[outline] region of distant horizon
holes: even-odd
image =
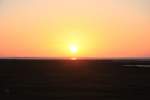
[[[74,58],[76,58],[76,60],[147,60],[145,59],[150,60],[150,57],[100,57],[102,58],[98,57],[0,57],[0,59],[34,59],[37,60],[35,59],[39,60],[37,59],[41,60],[39,59],[43,60],[41,59],[45,60],[43,59],[48,60],[50,59],[51,60],[68,60]]]

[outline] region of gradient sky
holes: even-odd
[[[150,0],[0,0],[0,57],[67,57],[71,56],[86,57],[96,57],[100,58],[105,57],[150,57]],[[67,47],[72,43],[76,44],[79,49],[78,53],[76,55],[72,55]]]

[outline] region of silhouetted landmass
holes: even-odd
[[[0,100],[26,100],[30,99],[37,100],[79,100],[96,100],[94,99],[103,100],[150,100],[150,61],[148,60],[90,60],[39,60],[15,59],[1,59],[0,62]]]

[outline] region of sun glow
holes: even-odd
[[[72,44],[69,46],[70,52],[74,54],[78,52],[78,47],[74,44]]]

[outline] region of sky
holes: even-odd
[[[108,57],[150,57],[150,0],[0,0],[0,57],[94,57],[99,58]],[[79,50],[76,54],[71,53],[68,46],[73,45]]]

